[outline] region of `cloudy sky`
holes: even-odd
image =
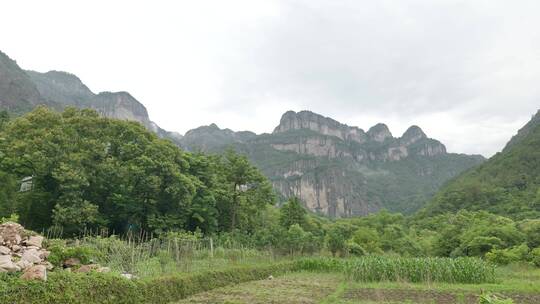
[[[394,0],[363,1],[357,0],[279,0],[87,1],[24,1],[3,2],[0,23],[0,48],[25,68],[39,71],[62,70],[76,74],[94,91],[128,91],[148,108],[151,118],[164,128],[182,133],[192,128],[214,122],[221,127],[259,132],[271,132],[285,111],[307,109],[365,129],[384,121],[395,135],[400,135],[409,125],[418,124],[431,137],[439,139],[453,152],[478,153],[489,156],[501,149],[506,141],[540,108],[540,1],[514,0]]]

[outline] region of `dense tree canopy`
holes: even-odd
[[[61,114],[41,107],[4,125],[1,135],[0,150],[1,179],[6,181],[0,192],[0,199],[6,202],[0,210],[2,217],[14,211],[20,215],[20,221],[29,228],[40,229],[55,225],[62,226],[67,233],[76,232],[86,228],[105,227],[121,232],[131,228],[158,232],[179,229],[200,229],[207,232],[232,229],[236,225],[248,229],[256,220],[257,215],[262,206],[273,202],[273,195],[269,183],[244,157],[231,152],[224,157],[186,153],[166,140],[162,140],[137,123],[101,118],[95,111],[68,109]],[[32,187],[30,191],[15,193],[17,182],[26,177],[31,177]],[[230,217],[232,209],[234,216]]]

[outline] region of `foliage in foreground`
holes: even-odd
[[[478,304],[512,304],[514,303],[512,299],[499,296],[493,294],[488,293],[486,294],[479,295]]]
[[[459,283],[474,284],[495,282],[495,266],[476,258],[410,258],[375,256],[367,256],[353,259],[316,258],[303,259],[297,262],[299,268],[313,271],[336,272],[343,272],[350,278],[356,281],[367,282],[372,282],[391,281],[419,283],[420,282],[436,282]]]
[[[280,264],[251,267],[237,267],[226,270],[205,272],[188,275],[176,275],[144,280],[129,280],[121,278],[113,274],[92,273],[86,274],[78,274],[65,272],[51,273],[46,282],[23,281],[14,276],[0,274],[0,298],[3,303],[17,304],[21,303],[60,304],[66,303],[73,304],[82,303],[86,304],[103,303],[125,304],[130,303],[169,303],[203,291],[238,283],[266,278],[270,275],[278,275],[293,269],[293,263],[280,263]]]

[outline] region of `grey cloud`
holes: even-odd
[[[539,5],[529,1],[508,2],[490,1],[491,5],[483,1],[282,1],[280,14],[273,19],[262,21],[254,32],[246,31],[244,38],[229,55],[221,58],[225,77],[223,89],[224,107],[241,111],[262,102],[271,104],[272,100],[288,100],[302,108],[315,110],[327,115],[352,116],[356,113],[384,117],[393,116],[409,121],[416,116],[448,111],[457,116],[455,121],[468,121],[469,126],[475,124],[476,120],[493,119],[508,123],[523,119],[525,113],[533,113],[540,103],[537,83],[540,79],[540,58],[530,50],[529,43],[533,42],[538,46],[538,21],[536,29],[520,21],[522,14]],[[482,143],[482,153],[490,154],[501,145],[499,138],[496,143]]]

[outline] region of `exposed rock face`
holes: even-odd
[[[147,109],[127,92],[101,92],[93,98],[89,105],[90,107],[95,109],[104,116],[124,120],[138,121],[139,122],[148,128],[151,128],[151,123],[148,114]]]
[[[282,133],[294,130],[301,130],[306,129],[311,130],[323,135],[335,136],[342,140],[349,140],[361,143],[365,142],[367,138],[366,134],[363,130],[356,127],[350,127],[332,119],[309,111],[302,111],[297,113],[293,111],[289,111],[282,115],[279,125],[275,128],[273,133]]]
[[[309,111],[294,112],[290,111],[285,113],[272,134],[257,135],[250,133],[219,129],[216,125],[205,126],[189,131],[181,142],[182,146],[192,149],[201,149],[205,151],[218,152],[232,145],[238,150],[247,154],[250,158],[271,180],[275,188],[285,197],[298,196],[309,210],[333,217],[365,215],[384,208],[394,211],[413,212],[422,206],[442,183],[466,169],[483,161],[483,157],[452,154],[447,153],[443,144],[436,140],[428,138],[418,126],[412,126],[399,138],[394,138],[385,124],[377,124],[365,132],[360,128],[347,125]]]

